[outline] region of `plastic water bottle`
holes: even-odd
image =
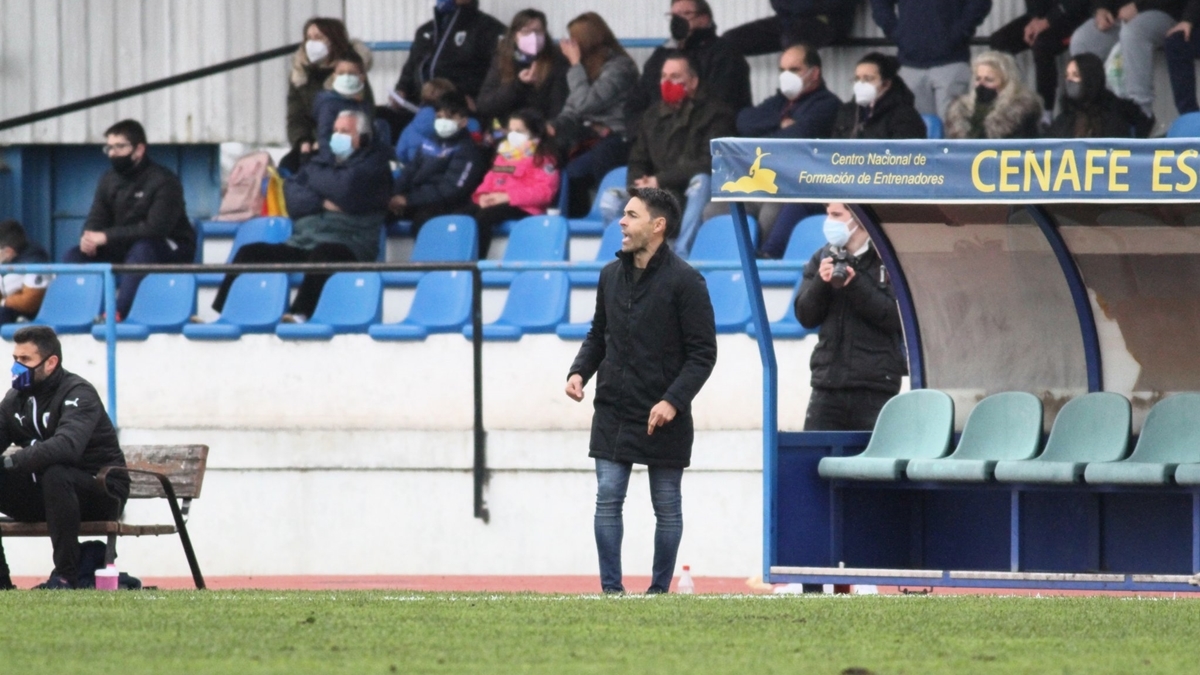
[[[690,566],[684,565],[682,568],[682,573],[679,581],[677,585],[677,593],[682,594],[693,594],[695,590],[694,582],[690,572]]]
[[[108,564],[106,568],[96,570],[95,577],[95,586],[96,590],[116,591],[118,588],[119,572],[114,564]]]

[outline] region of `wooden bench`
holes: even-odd
[[[204,445],[147,445],[143,446],[122,446],[128,467],[105,467],[95,478],[107,491],[106,477],[112,471],[127,471],[131,478],[129,499],[165,498],[170,506],[174,524],[147,525],[132,525],[119,521],[86,521],[81,523],[80,536],[105,536],[107,541],[106,562],[114,562],[116,538],[120,536],[153,536],[178,534],[197,589],[205,589],[205,584],[186,527],[186,519],[191,501],[199,497],[206,466],[208,447]],[[0,519],[0,533],[4,537],[49,537],[46,523],[26,523]]]

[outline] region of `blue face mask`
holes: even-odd
[[[333,133],[330,139],[329,146],[331,152],[339,159],[345,159],[353,153],[352,140],[350,135],[342,133]]]
[[[21,393],[28,393],[34,388],[34,371],[42,365],[44,361],[32,367],[27,366],[18,362],[14,362],[11,370],[12,374],[11,387]]]
[[[827,241],[832,246],[839,248],[846,246],[850,237],[849,223],[836,220],[831,217],[827,217],[823,226],[823,231]]]

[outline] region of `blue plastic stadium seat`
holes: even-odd
[[[524,333],[554,333],[559,325],[567,320],[569,299],[569,283],[566,273],[562,271],[523,271],[512,281],[502,314],[495,322],[483,325],[483,339],[488,340],[519,340]],[[464,326],[463,331],[465,337],[470,338],[474,335],[471,326]]]
[[[827,243],[823,231],[823,225],[826,218],[825,214],[816,214],[803,219],[796,225],[791,234],[782,259],[789,262],[807,262],[813,254]],[[763,285],[782,286],[790,286],[796,284],[803,274],[800,270],[769,270],[769,261],[760,261],[760,280]],[[764,269],[762,263],[767,263],[768,268]]]
[[[465,271],[439,271],[425,274],[418,283],[408,315],[399,323],[371,325],[367,332],[374,340],[423,340],[431,333],[459,332],[471,318],[472,298],[472,278],[470,273]]]
[[[1131,422],[1131,409],[1129,401],[1119,394],[1108,392],[1093,392],[1073,399],[1063,406],[1056,417],[1044,450],[1040,455],[1031,459],[1014,461],[999,461],[995,467],[994,474],[997,481],[1009,483],[1040,483],[1069,484],[1081,481],[1088,463],[1117,461],[1125,457],[1128,451]]]
[[[385,230],[388,237],[406,237],[411,236],[413,223],[409,220],[399,220],[389,222],[385,224]]]
[[[1179,117],[1173,122],[1166,135],[1169,138],[1200,137],[1200,112],[1190,112]]]
[[[555,331],[558,336],[565,340],[584,340],[591,329],[592,323],[589,321],[581,323],[564,323],[559,325]]]
[[[518,222],[514,227],[508,241],[503,258],[503,262],[540,261],[567,261],[568,243],[568,231],[566,219],[560,216],[531,216]],[[513,282],[517,274],[517,270],[492,270],[481,273],[483,284],[490,287],[505,286]]]
[[[12,338],[16,331],[27,325],[45,325],[53,327],[58,334],[89,333],[97,316],[101,312],[103,293],[103,274],[78,274],[68,273],[58,275],[50,281],[38,313],[31,322],[6,324],[0,330],[0,336],[7,340]]]
[[[739,259],[737,240],[734,222],[731,215],[721,215],[709,219],[702,224],[691,247],[688,260],[692,262],[699,261],[726,261]],[[753,216],[747,216],[752,245],[757,245],[758,235],[758,222]]]
[[[236,232],[230,252],[225,263],[232,263],[237,253],[243,245],[254,243],[282,243],[291,237],[292,231],[292,220],[286,217],[261,217],[244,221],[237,225]],[[197,283],[204,286],[212,286],[219,285],[224,278],[224,274],[214,273],[201,273],[197,275]]]
[[[275,331],[280,338],[287,339],[330,340],[335,334],[367,332],[369,326],[380,321],[382,284],[379,272],[342,272],[333,274],[325,284],[313,314],[307,322],[299,324],[279,324]]]
[[[996,464],[1002,460],[1026,460],[1037,455],[1041,444],[1043,421],[1043,407],[1039,398],[1027,392],[1004,392],[990,396],[979,402],[968,417],[959,443],[953,454],[945,458],[911,460],[906,467],[907,478],[914,481],[984,482],[991,479]]]
[[[909,461],[915,459],[944,457],[949,450],[954,420],[954,407],[952,399],[942,391],[923,389],[899,394],[888,401],[881,410],[867,448],[858,455],[847,457],[824,457],[818,464],[818,475],[828,479],[873,480],[895,481],[900,480]]]
[[[188,324],[183,327],[183,333],[188,339],[207,340],[235,340],[245,333],[272,333],[283,313],[288,299],[288,282],[286,273],[247,273],[239,276],[232,284],[222,313],[216,321],[208,324]]]
[[[146,340],[151,333],[180,333],[196,310],[196,282],[193,274],[154,274],[146,276],[140,284],[128,317],[116,325],[116,338],[123,340]],[[92,336],[100,340],[106,339],[105,324],[92,326]]]
[[[1134,450],[1130,456],[1120,461],[1097,462],[1088,464],[1084,473],[1085,481],[1090,484],[1169,485],[1180,465],[1200,463],[1200,426],[1196,425],[1200,417],[1200,393],[1179,393],[1168,397],[1155,404],[1146,418]]]
[[[595,259],[599,262],[611,262],[620,250],[623,236],[619,223],[619,219],[612,221],[605,229]],[[568,276],[573,287],[594,287],[598,285],[600,270],[580,270],[578,271],[569,271]]]
[[[770,330],[773,339],[800,339],[817,332],[819,328],[808,329],[801,325],[796,317],[794,308],[795,300],[801,284],[797,283],[782,318],[770,323]],[[752,321],[746,324],[746,331],[750,337],[757,339],[757,332]]]
[[[473,217],[462,215],[447,215],[433,218],[426,222],[419,231],[413,246],[410,262],[449,262],[472,261],[477,259],[478,247],[477,226]],[[411,287],[416,285],[424,273],[416,272],[397,271],[381,273],[384,285],[390,287]]]
[[[743,272],[734,270],[720,270],[703,273],[705,278],[713,308],[717,333],[729,333],[742,332],[751,318],[750,303]]]
[[[617,189],[624,190],[627,186],[627,167],[622,166],[609,171],[602,180],[599,186],[590,211],[585,217],[568,221],[571,235],[601,236],[605,229],[605,223],[601,208],[601,202],[606,191],[610,189]]]
[[[939,116],[932,114],[922,114],[921,116],[926,124],[927,130],[927,139],[944,139],[944,128],[942,120]]]

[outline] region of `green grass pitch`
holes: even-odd
[[[602,597],[513,594],[438,594],[401,592],[21,592],[0,593],[0,671],[7,674],[260,673],[609,673],[797,673],[863,675],[870,673],[1200,673],[1200,600],[1097,597],[901,596],[727,596]]]

